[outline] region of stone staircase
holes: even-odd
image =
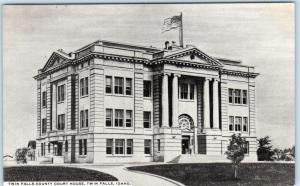
[[[231,161],[227,159],[226,156],[222,155],[212,155],[194,154],[183,154],[175,158],[171,161],[168,163],[228,163]]]

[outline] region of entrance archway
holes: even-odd
[[[179,126],[182,131],[182,138],[181,142],[182,150],[182,154],[190,154],[192,153],[192,149],[194,148],[191,140],[193,135],[194,124],[193,120],[190,116],[186,114],[183,114],[179,116]]]

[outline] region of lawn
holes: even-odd
[[[116,181],[118,179],[108,174],[92,170],[83,169],[77,168],[66,167],[52,166],[21,166],[19,167],[10,167],[4,168],[4,181]]]
[[[281,186],[294,185],[295,169],[295,164],[273,163],[244,163],[240,164],[238,171],[239,180],[232,180],[231,175],[232,171],[231,164],[227,163],[209,163],[205,164],[172,164],[156,165],[133,167],[128,168],[131,170],[137,170],[159,175],[175,180],[184,184],[188,186],[224,186],[228,185],[232,186],[239,185],[253,186],[272,185]]]

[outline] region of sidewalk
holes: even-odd
[[[109,166],[100,166],[102,165],[97,166],[93,165],[94,166],[84,165],[77,165],[73,167],[77,167],[95,170],[109,174],[116,177],[119,181],[127,181],[131,182],[133,186],[184,186],[183,184],[167,178],[138,171],[131,171],[126,169],[126,167],[130,167],[130,165]],[[74,166],[70,165],[68,166],[72,167]]]

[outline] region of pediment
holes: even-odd
[[[179,60],[195,62],[200,63],[216,65],[221,66],[223,65],[217,60],[213,58],[196,48],[189,48],[191,49],[186,49],[180,50],[171,54],[165,56],[165,58],[171,59],[175,59]]]
[[[66,57],[56,52],[53,52],[49,59],[47,61],[44,67],[43,66],[43,71],[45,71],[49,69],[51,69],[64,64],[65,63],[66,63],[71,59],[69,59]]]

